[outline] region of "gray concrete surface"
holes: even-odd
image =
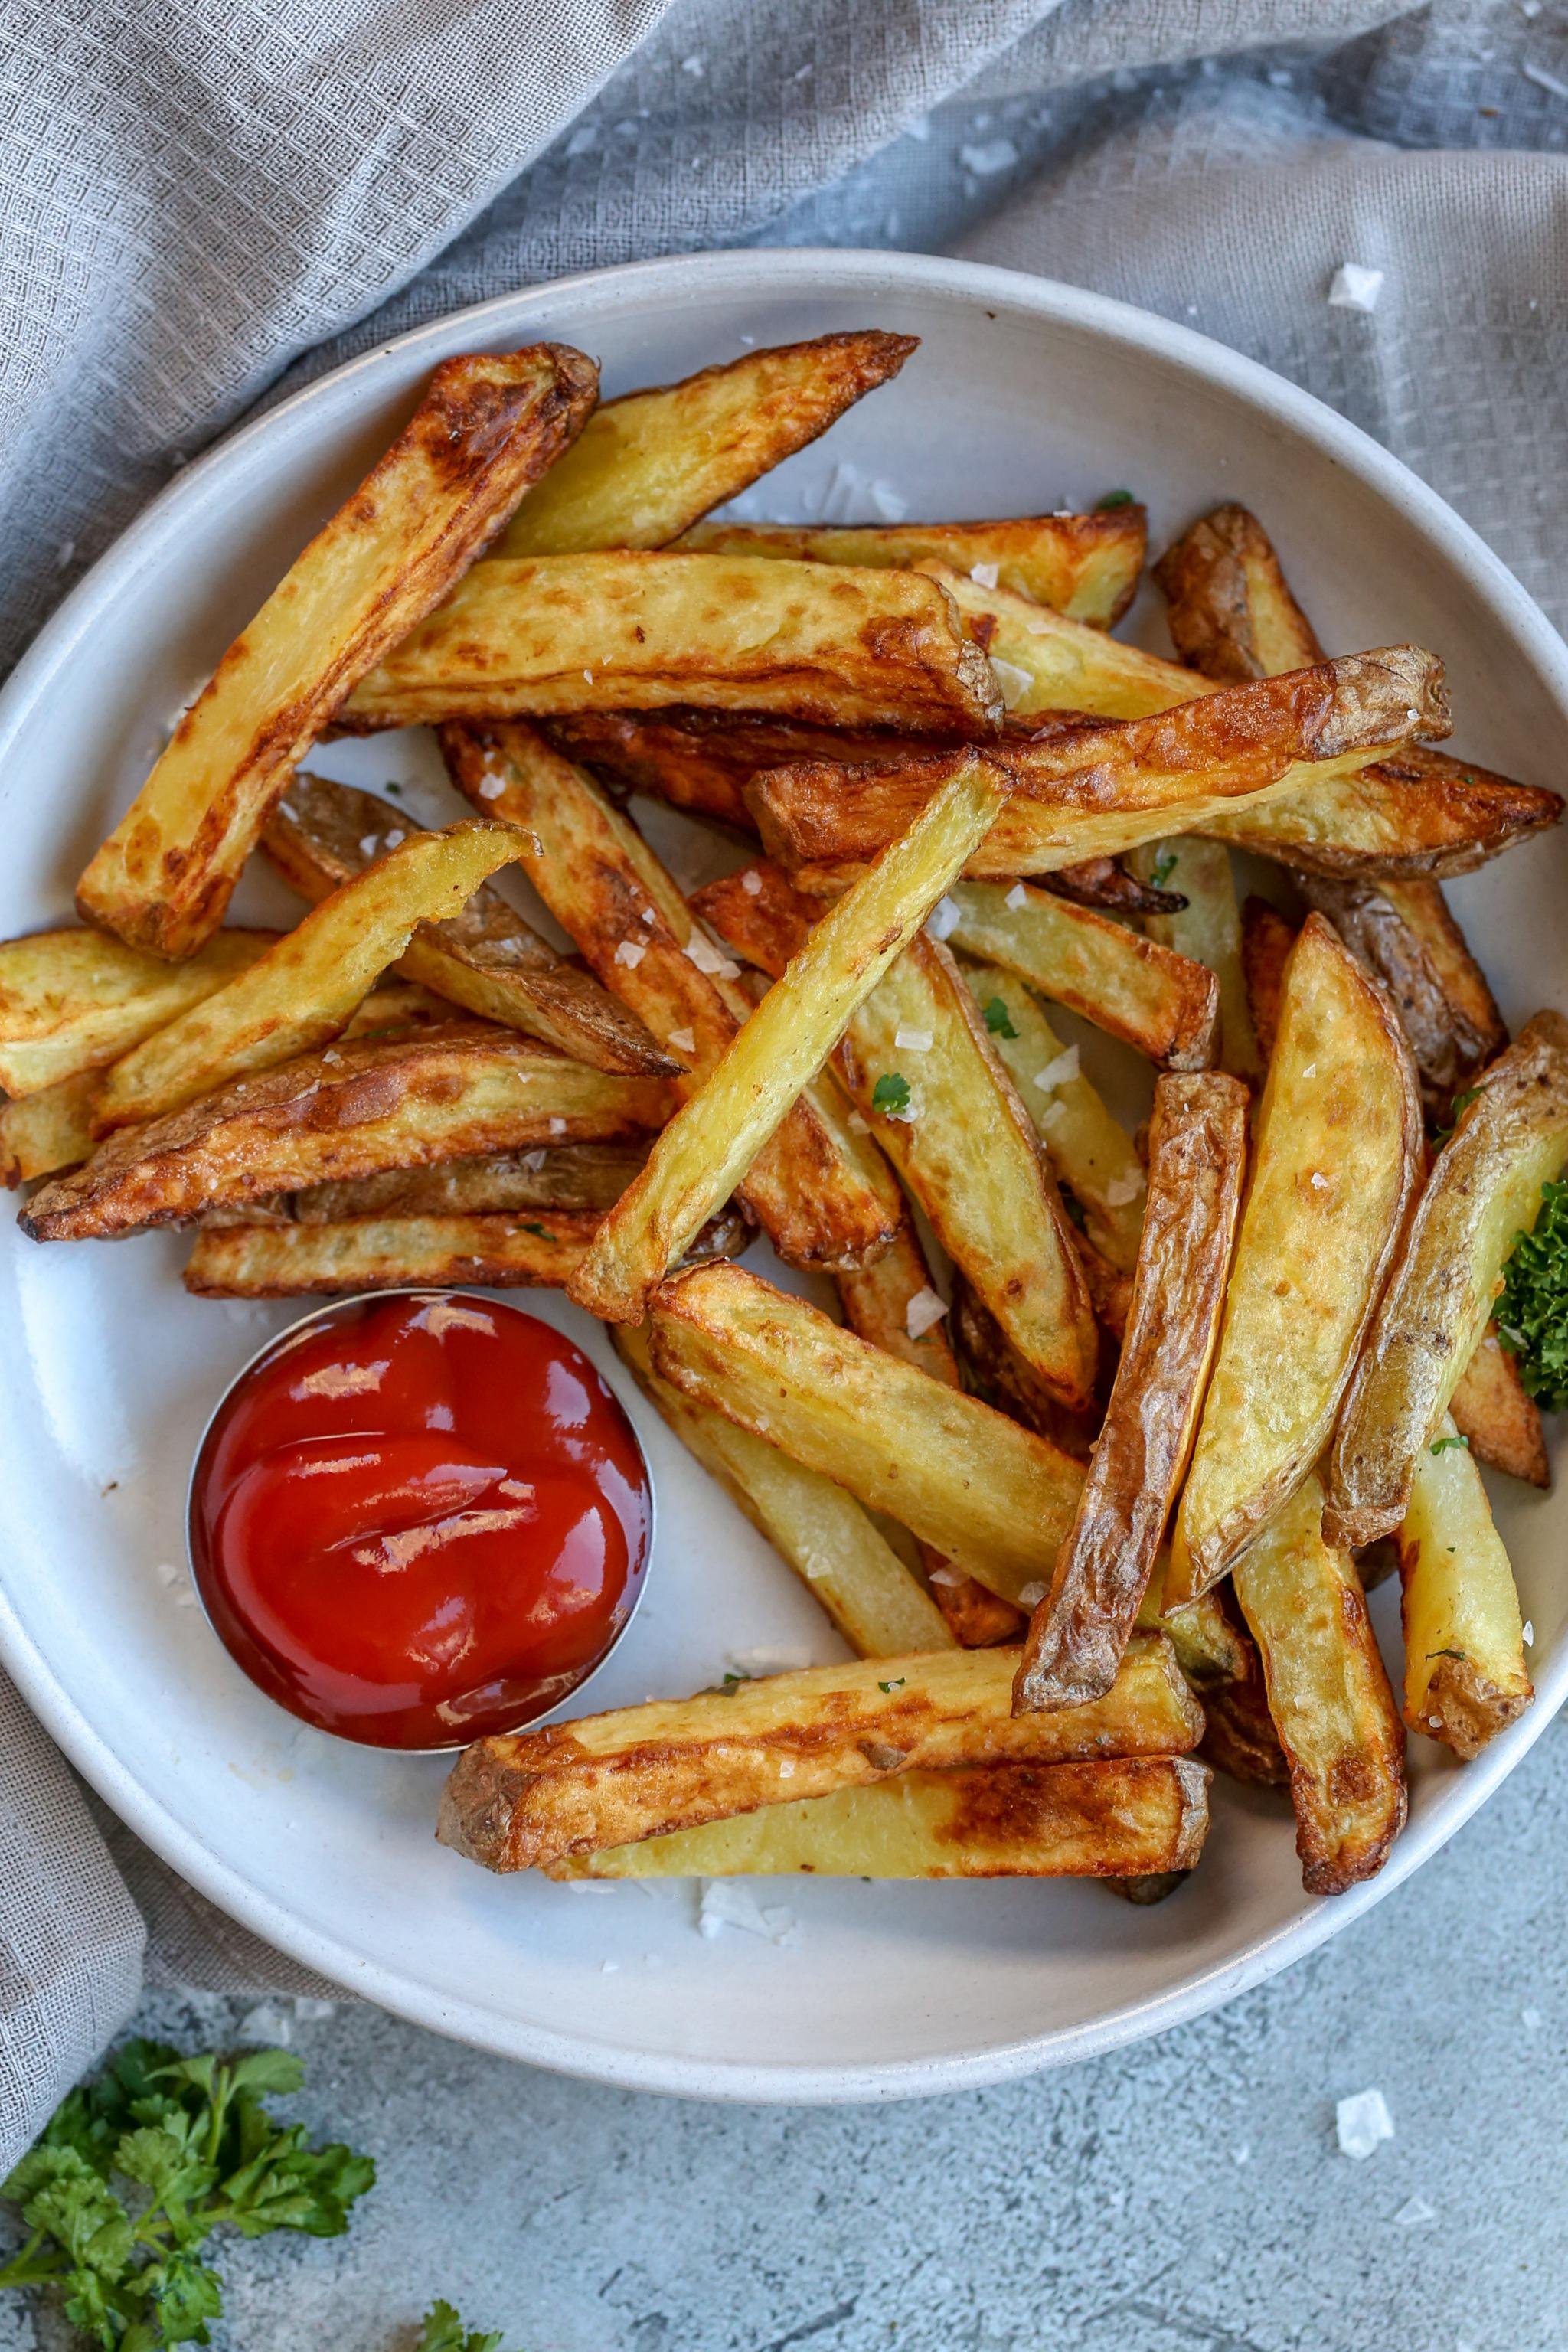
[[[512,2352],[1561,2352],[1568,2344],[1568,1874],[1563,1868],[1568,1722],[1557,1722],[1480,1817],[1404,1888],[1298,1969],[1203,2021],[1105,2060],[1004,2090],[874,2110],[760,2110],[664,2102],[575,2084],[481,2056],[350,2003],[319,2018],[274,2003],[310,2071],[297,2108],[317,2129],[374,2152],[381,2174],[345,2241],[227,2245],[229,2320],[215,2340],[237,2352],[411,2352],[419,2314],[437,2294],[455,2301],[470,2326],[502,2327]],[[276,2031],[276,2019],[161,1996],[148,2002],[141,2025],[187,2042]],[[1334,2100],[1373,2085],[1386,2095],[1397,2135],[1360,2163],[1337,2150]],[[16,2305],[0,2315],[0,2352],[56,2352],[67,2336]]]

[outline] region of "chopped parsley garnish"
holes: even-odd
[[[1459,1433],[1444,1435],[1431,1444],[1428,1451],[1435,1456],[1447,1450],[1457,1448],[1468,1450],[1469,1445],[1468,1436]]]
[[[878,1112],[891,1115],[900,1114],[908,1108],[910,1097],[910,1088],[907,1079],[899,1073],[886,1073],[877,1078],[872,1094],[872,1108]]]
[[[722,1677],[721,1687],[722,1694],[728,1696],[733,1695],[737,1688],[742,1684],[750,1681],[752,1677],[743,1670],[726,1670]]]
[[[1134,503],[1134,494],[1128,488],[1119,488],[1107,493],[1097,501],[1093,511],[1098,512],[1106,512],[1114,510]]]
[[[535,1222],[523,1222],[521,1229],[524,1232],[544,1239],[553,1241],[556,1237],[542,1223]]]
[[[884,1694],[889,1694],[905,1686],[905,1678],[900,1677],[893,1680],[879,1682],[879,1689]]]
[[[1016,1039],[1019,1034],[1011,1017],[1005,1003],[998,996],[994,996],[984,1006],[984,1019],[988,1032],[1010,1040]]]
[[[1154,862],[1152,871],[1151,879],[1154,888],[1163,888],[1179,862],[1177,853],[1168,850],[1161,853]]]
[[[387,793],[395,797],[402,797],[403,786],[395,781],[388,780],[384,785],[384,789]]]
[[[436,2303],[425,2316],[416,2352],[497,2352],[502,2342],[501,2332],[468,2332],[455,2308],[444,2300]]]
[[[1435,1658],[1446,1657],[1463,1663],[1467,1657],[1467,1654],[1461,1650],[1451,1648],[1442,1648],[1426,1654],[1426,1661],[1429,1662]]]
[[[1531,1233],[1519,1234],[1504,1270],[1504,1287],[1497,1307],[1501,1345],[1516,1357],[1522,1386],[1549,1411],[1568,1409],[1568,1181],[1548,1180],[1542,1186],[1542,1206]]]

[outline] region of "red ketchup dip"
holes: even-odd
[[[190,1506],[190,1549],[198,1587],[216,1630],[239,1665],[278,1703],[322,1729],[365,1744],[412,1750],[451,1746],[535,1719],[566,1698],[603,1657],[631,1614],[650,1549],[651,1501],[645,1462],[626,1414],[583,1351],[539,1318],[478,1297],[436,1292],[347,1302],[285,1334],[239,1378],[216,1412],[196,1460]]]

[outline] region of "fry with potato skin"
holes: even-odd
[[[1038,1766],[1011,1764],[902,1772],[888,1780],[757,1811],[550,1865],[546,1875],[561,1880],[802,1874],[886,1879],[1092,1876],[1121,1890],[1151,1873],[1190,1870],[1200,1855],[1207,1826],[1207,1773],[1190,1759],[1143,1758]]]
[[[173,959],[190,955],[215,931],[271,803],[345,695],[447,592],[581,428],[595,403],[598,373],[590,360],[562,345],[539,344],[509,355],[453,357],[435,368],[415,416],[358,488],[304,550],[260,611],[224,655],[211,681],[184,718],[131,809],[93,857],[77,887],[79,911],[132,943]]]
[[[1217,1074],[1180,1077],[1166,1074],[1157,1083],[1149,1141],[1149,1192],[1128,1324],[1115,1381],[1070,1532],[1056,1564],[1048,1591],[1033,1614],[1014,1691],[1018,1711],[1083,1704],[1111,1686],[1191,1453],[1217,1338],[1241,1200],[1249,1098],[1244,1083]]]
[[[484,878],[517,856],[519,837],[510,826],[466,821],[443,833],[415,834],[329,896],[247,970],[120,1059],[108,1072],[96,1104],[98,1131],[159,1118],[239,1078],[308,1052],[343,1028],[378,975],[399,958],[417,921],[459,911]]]
[[[1241,955],[1249,1013],[1265,1068],[1272,1055],[1279,1022],[1286,971],[1296,937],[1296,927],[1269,902],[1258,896],[1249,896],[1243,904]]]
[[[763,1807],[873,1782],[906,1769],[1186,1753],[1202,1735],[1202,1716],[1159,1635],[1133,1643],[1114,1692],[1093,1706],[1016,1719],[1008,1711],[1014,1654],[1005,1650],[951,1651],[821,1666],[742,1683],[733,1692],[646,1705],[473,1744],[458,1760],[443,1794],[437,1834],[445,1844],[498,1872],[527,1868]]]
[[[637,551],[605,551],[482,563],[370,674],[335,715],[338,726],[365,731],[411,724],[694,704],[721,709],[774,710],[830,723],[987,735],[1000,720],[1001,704],[986,657],[962,635],[949,595],[926,572],[860,571],[752,558]]]
[[[1457,1001],[1421,938],[1389,893],[1399,890],[1429,892],[1446,916],[1436,884],[1345,882],[1305,874],[1300,877],[1303,898],[1332,922],[1342,940],[1384,987],[1400,1016],[1420,1075],[1424,1105],[1435,1125],[1448,1120],[1454,1096],[1470,1084],[1479,1067],[1508,1043],[1500,1021],[1483,1029],[1470,1020]]]
[[[927,813],[826,915],[708,1076],[661,1133],[647,1166],[611,1214],[571,1286],[576,1303],[611,1321],[640,1321],[649,1294],[707,1215],[727,1196],[832,1051],[850,1017],[877,985],[996,814],[1005,794],[992,772],[979,761],[959,774]]]
[[[849,1488],[869,1508],[884,1510],[966,1572],[1014,1604],[1026,1586],[1044,1580],[1071,1521],[1082,1483],[1082,1468],[1061,1451],[973,1399],[956,1393],[835,1326],[815,1309],[735,1266],[700,1268],[664,1283],[655,1297],[649,1339],[656,1370],[673,1384]]]
[[[1258,1117],[1252,1176],[1232,1270],[1217,1358],[1174,1530],[1167,1601],[1176,1606],[1213,1584],[1312,1468],[1327,1441],[1401,1238],[1425,1152],[1416,1077],[1404,1035],[1386,999],[1320,916],[1309,917],[1288,965],[1281,1021]]]
[[[1187,903],[1173,913],[1154,911],[1144,919],[1143,930],[1149,940],[1205,966],[1215,975],[1219,998],[1217,1066],[1256,1087],[1261,1084],[1263,1061],[1253,1025],[1243,969],[1241,925],[1229,853],[1223,844],[1184,834],[1135,850],[1128,860],[1139,876],[1151,878],[1157,873],[1164,884],[1175,887]]]
[[[595,1072],[490,1024],[454,1023],[444,1027],[346,1041],[233,1084],[142,1129],[118,1130],[83,1167],[37,1192],[19,1223],[35,1241],[100,1238],[191,1217],[214,1202],[235,1202],[447,1159],[569,1142],[622,1140],[658,1127],[668,1113],[670,1096],[662,1082]]]
[[[1236,1594],[1261,1654],[1271,1713],[1289,1769],[1304,1887],[1311,1894],[1337,1895],[1380,1871],[1406,1818],[1404,1732],[1352,1559],[1323,1538],[1323,1494],[1316,1476],[1309,1476],[1245,1549],[1233,1570]]]
[[[647,1158],[647,1141],[620,1144],[586,1143],[468,1157],[310,1187],[292,1196],[292,1220],[303,1223],[338,1223],[360,1217],[402,1217],[515,1213],[538,1210],[589,1210],[600,1214],[615,1202]]]
[[[109,1064],[254,963],[279,938],[276,931],[237,929],[217,932],[192,960],[176,967],[99,929],[80,928],[48,931],[0,944],[0,1086],[13,1097],[22,1097]]]
[[[0,1102],[0,1181],[9,1189],[80,1164],[94,1150],[92,1118],[100,1079],[97,1070],[89,1069],[14,1101]]]
[[[1408,1229],[1345,1396],[1330,1457],[1325,1532],[1330,1541],[1359,1546],[1393,1532],[1406,1513],[1418,1452],[1432,1440],[1461,1373],[1486,1330],[1508,1254],[1540,1206],[1542,1182],[1558,1177],[1568,1161],[1568,1022],[1553,1012],[1538,1013],[1488,1071],[1436,1160]]]
[[[1521,1616],[1510,1560],[1494,1525],[1485,1486],[1450,1417],[1445,1415],[1435,1444],[1423,1448],[1415,1465],[1410,1504],[1395,1537],[1401,1579],[1405,1654],[1404,1716],[1405,1723],[1468,1759],[1523,1712],[1535,1696],[1525,1659]]]
[[[1515,1359],[1501,1347],[1495,1324],[1490,1322],[1471,1356],[1449,1402],[1448,1411],[1477,1461],[1545,1491],[1551,1485],[1551,1468],[1538,1405],[1523,1388]]]
[[[681,1066],[660,1049],[637,1020],[589,974],[560,955],[494,890],[482,885],[460,912],[442,922],[417,926],[397,967],[407,978],[433,989],[467,1012],[520,1028],[594,1067],[632,1074],[672,1076]],[[259,845],[275,871],[314,905],[363,870],[384,844],[421,832],[404,813],[370,793],[300,772],[269,815]]]

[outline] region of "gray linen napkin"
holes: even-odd
[[[1460,507],[1550,610],[1561,615],[1568,341],[1568,25],[1541,0],[1444,0],[1413,12],[1380,0],[574,0],[537,13],[509,0],[207,0],[133,11],[100,0],[0,0],[0,519],[10,560],[0,593],[0,657],[13,657],[60,593],[175,467],[245,412],[410,323],[570,269],[733,243],[879,245],[965,253],[1089,285],[1189,321],[1300,381],[1379,436]],[[100,1811],[95,1822],[59,1757],[0,1676],[0,2164],[8,2162],[136,2003],[144,1956],[153,1975],[223,1990],[321,1989],[205,1905]],[[1375,311],[1330,309],[1330,277],[1347,259],[1385,273]]]

